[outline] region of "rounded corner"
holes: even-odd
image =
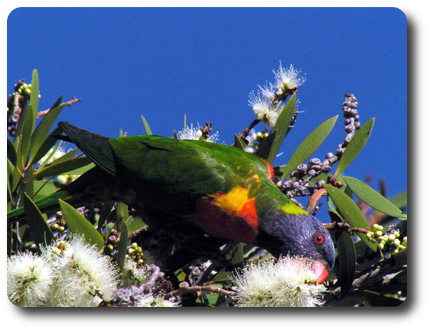
[[[391,9],[399,14],[403,18],[406,25],[407,25],[408,19],[406,14],[403,10],[398,7],[392,7]]]
[[[7,17],[7,22],[9,22],[9,20],[12,16],[14,14],[15,16],[15,13],[19,10],[23,9],[23,7],[17,7],[13,9],[12,9],[9,13]]]

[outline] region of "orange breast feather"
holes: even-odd
[[[201,198],[197,204],[197,212],[187,217],[187,220],[194,223],[200,227],[206,232],[214,236],[221,237],[243,242],[250,244],[254,243],[258,228],[258,218],[255,207],[255,202],[254,198],[249,198],[247,189],[240,187],[236,187],[226,193],[221,192]]]

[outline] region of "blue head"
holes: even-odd
[[[261,219],[259,226],[259,233],[257,237],[257,244],[267,250],[276,257],[290,255],[313,261],[313,268],[317,276],[318,282],[322,282],[327,278],[329,270],[334,266],[335,250],[330,234],[317,218],[311,215],[301,215],[287,214],[281,211],[271,211]]]

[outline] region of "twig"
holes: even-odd
[[[181,287],[178,289],[170,292],[166,294],[164,298],[167,300],[168,299],[175,296],[180,296],[185,294],[194,293],[216,293],[225,295],[230,296],[236,296],[237,294],[236,292],[223,289],[212,286],[208,285],[210,286],[201,286],[185,287]]]
[[[249,126],[244,129],[240,135],[240,138],[245,139],[249,134],[252,128],[262,121],[258,119],[254,119],[250,124]]]
[[[356,233],[354,232],[366,234],[370,231],[368,229],[355,227],[351,227],[348,223],[344,222],[330,222],[332,223],[323,224],[326,229],[335,229],[337,228],[346,231],[350,233]]]
[[[71,107],[74,104],[81,101],[83,99],[73,97],[72,100],[69,101],[61,104],[60,106],[67,106]],[[37,113],[37,118],[39,118],[48,114],[52,109],[48,109],[48,110],[41,111]]]

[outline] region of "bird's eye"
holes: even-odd
[[[324,241],[324,236],[322,234],[318,234],[314,236],[314,242],[317,244],[322,244]]]

